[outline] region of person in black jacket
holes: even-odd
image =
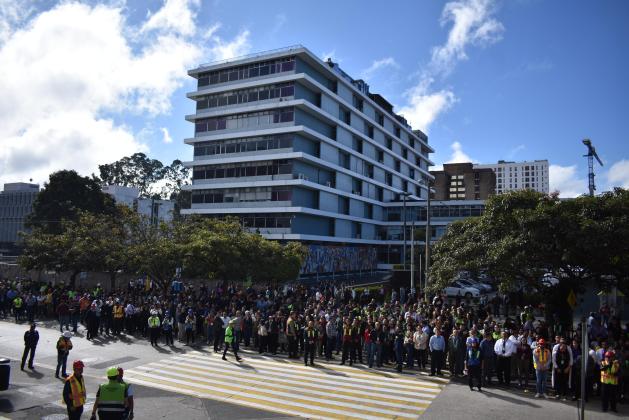
[[[24,370],[25,363],[27,358],[30,352],[30,357],[28,363],[28,369],[34,369],[33,362],[36,348],[39,338],[39,334],[36,330],[36,324],[32,323],[29,330],[25,332],[24,337],[24,344],[25,346],[22,358],[21,365],[21,370]]]

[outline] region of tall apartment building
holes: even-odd
[[[39,185],[27,183],[5,183],[3,192],[0,192],[0,252],[15,254],[19,246],[20,240],[19,232],[27,231],[25,224],[27,216],[32,212],[33,204],[39,191]]]
[[[443,165],[443,170],[439,171],[429,171],[435,177],[434,184],[434,191],[431,197],[436,200],[486,200],[490,195],[495,193],[496,181],[496,176],[491,169],[478,168],[470,163],[453,163]]]
[[[484,164],[474,165],[474,169],[490,169],[496,173],[496,193],[501,193],[515,190],[532,189],[539,192],[549,194],[549,167],[548,160],[539,160],[520,162],[513,162],[500,160],[495,164]]]
[[[195,125],[194,136],[184,141],[194,147],[194,160],[186,163],[193,171],[193,180],[190,186],[192,205],[183,214],[201,214],[218,217],[237,215],[246,227],[259,232],[269,239],[302,241],[310,246],[310,254],[304,270],[305,274],[374,269],[382,252],[400,250],[400,241],[390,240],[384,220],[386,206],[401,206],[401,197],[408,192],[408,200],[426,200],[427,184],[433,177],[429,172],[431,148],[424,133],[412,129],[404,118],[394,113],[393,108],[382,96],[370,92],[367,84],[361,80],[354,80],[331,61],[324,62],[304,47],[296,46],[236,59],[203,65],[188,72],[197,80],[197,89],[187,95],[196,102],[196,113],[185,118]]]

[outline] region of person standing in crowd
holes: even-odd
[[[528,392],[529,372],[529,368],[531,361],[532,353],[526,337],[523,336],[519,338],[519,340],[516,351],[516,366],[518,378],[518,384],[519,388],[523,388],[523,392]]]
[[[218,353],[221,346],[221,342],[223,339],[224,328],[224,324],[223,317],[225,313],[223,311],[223,316],[215,316],[213,321],[214,341],[214,352]]]
[[[450,371],[453,377],[455,377],[463,374],[463,372],[466,354],[466,341],[461,334],[459,329],[454,328],[448,342],[448,355]]]
[[[413,339],[414,351],[419,369],[425,369],[427,361],[427,353],[428,341],[429,337],[427,332],[423,329],[421,325],[418,325],[414,334],[413,335]]]
[[[63,401],[66,405],[69,420],[80,420],[86,400],[86,394],[87,396],[83,375],[84,363],[80,360],[75,360],[73,363],[73,374],[68,377],[65,382],[62,394]]]
[[[239,363],[242,359],[238,355],[238,350],[234,343],[235,339],[233,330],[235,322],[232,318],[229,323],[225,330],[225,334],[224,338],[225,346],[223,353],[222,359],[227,361],[226,355],[230,346],[231,346],[235,357]]]
[[[308,364],[308,358],[310,358],[310,365],[314,367],[314,359],[316,351],[316,345],[319,337],[319,333],[314,325],[314,321],[310,320],[304,332],[304,365],[307,366]]]
[[[127,386],[119,381],[119,372],[117,367],[111,367],[107,369],[106,375],[109,382],[100,385],[96,395],[96,399],[94,403],[91,416],[91,420],[96,420],[97,411],[99,420],[123,420],[128,406],[128,390]]]
[[[429,376],[442,375],[441,369],[442,367],[444,353],[446,345],[444,337],[441,335],[441,331],[439,328],[435,328],[435,335],[431,336],[429,342],[429,347],[431,355],[431,372]]]
[[[554,385],[556,392],[555,398],[558,399],[562,397],[564,401],[567,399],[570,370],[572,361],[566,344],[563,338],[557,351],[552,354],[554,374]]]
[[[23,303],[22,297],[18,295],[12,300],[13,310],[14,314],[16,323],[19,323],[22,315],[24,301]]]
[[[532,351],[533,357],[533,363],[536,375],[536,392],[535,397],[538,398],[542,397],[547,398],[546,389],[547,372],[550,366],[551,358],[550,352],[546,347],[545,340],[542,338],[538,340],[536,348]]]
[[[497,367],[496,371],[499,384],[504,384],[508,387],[510,385],[511,377],[511,357],[516,351],[514,342],[509,339],[509,334],[506,330],[502,332],[501,338],[497,340],[494,346],[494,351],[497,357]]]
[[[289,316],[286,323],[286,335],[288,342],[288,358],[298,358],[297,349],[297,328],[295,318],[296,318],[296,314],[293,310]]]
[[[27,359],[30,352],[30,356],[28,359],[28,369],[34,369],[33,363],[34,361],[35,352],[39,339],[39,334],[36,329],[36,325],[33,321],[30,326],[29,330],[25,332],[24,337],[24,350],[21,362],[21,370],[23,370]]]
[[[613,351],[606,351],[600,368],[601,396],[602,411],[607,412],[610,407],[612,412],[617,412],[616,402],[618,390],[618,376],[620,368],[620,364],[618,360],[616,360],[615,355]]]
[[[258,335],[259,353],[262,354],[268,351],[268,321],[264,320],[260,320],[258,328]]]
[[[121,334],[123,326],[125,312],[123,306],[120,302],[119,298],[116,298],[112,309],[113,321],[113,335],[118,336]]]
[[[196,320],[194,313],[190,308],[184,322],[184,326],[186,341],[186,345],[190,345],[190,341],[194,345],[195,342],[194,331]]]
[[[491,381],[493,374],[495,368],[496,356],[494,349],[495,341],[494,343],[493,337],[490,331],[487,328],[484,333],[484,338],[480,344],[480,348],[483,354],[482,367],[482,376],[483,386],[491,386]]]
[[[330,362],[333,358],[332,353],[334,349],[336,344],[337,328],[336,323],[336,319],[334,315],[328,317],[326,324],[326,336],[325,355],[326,361]]]
[[[468,348],[466,352],[465,368],[466,368],[468,376],[469,387],[472,392],[474,379],[476,379],[478,391],[482,391],[481,365],[483,360],[483,353],[479,346],[478,339],[474,337],[471,341],[471,348]]]
[[[173,339],[173,330],[174,320],[171,315],[170,311],[166,310],[164,316],[162,323],[162,330],[165,340],[165,346],[174,346]]]
[[[56,378],[59,378],[59,371],[61,370],[63,378],[67,378],[66,368],[68,356],[70,351],[73,347],[71,340],[72,333],[69,331],[65,331],[62,336],[58,340],[56,345],[57,353],[57,363],[55,375]]]
[[[157,310],[151,310],[151,315],[148,319],[148,323],[150,340],[152,346],[158,346],[158,341],[161,324],[158,314]]]
[[[352,366],[354,361],[352,357],[353,356],[352,345],[353,344],[352,339],[352,329],[349,318],[346,318],[344,322],[343,328],[342,349],[342,354],[341,365],[345,365],[345,361],[349,359],[349,365]]]

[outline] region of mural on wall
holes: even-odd
[[[367,271],[377,269],[377,253],[376,248],[358,247],[326,246],[318,245],[308,245],[309,251],[301,270],[301,274],[324,273],[355,271]]]

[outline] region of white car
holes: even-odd
[[[476,281],[477,280],[471,279],[459,279],[458,282],[467,287],[473,287],[478,289],[479,291],[484,292],[491,292],[492,290],[492,286],[488,284]]]
[[[457,281],[450,286],[442,289],[446,296],[450,297],[454,297],[459,296],[469,298],[475,297],[479,297],[480,293],[479,289],[472,287],[467,287],[461,284],[457,284]]]

